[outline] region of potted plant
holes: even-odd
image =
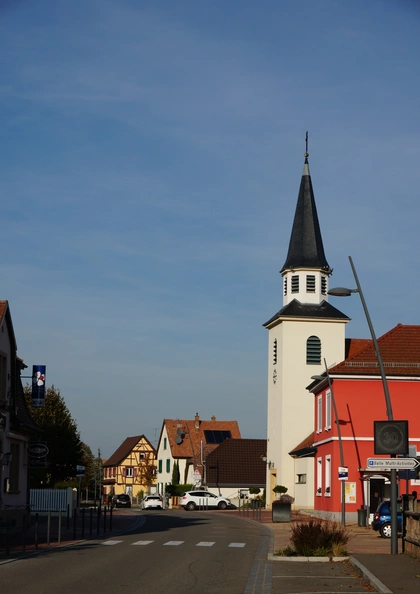
[[[273,488],[273,492],[279,496],[277,500],[273,501],[272,506],[272,522],[289,522],[291,518],[291,505],[295,499],[287,493],[288,488],[281,485],[277,485]]]

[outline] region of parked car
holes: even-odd
[[[155,495],[148,495],[144,497],[140,504],[140,509],[163,509],[163,500],[161,496],[157,494],[153,494]]]
[[[378,531],[383,538],[391,538],[391,517],[390,500],[383,500],[379,505],[376,511],[372,522],[372,526],[373,530]],[[397,526],[398,532],[402,532],[402,521],[403,515],[401,507],[400,502],[397,502]]]
[[[207,491],[201,490],[185,492],[181,495],[179,504],[186,510],[193,510],[199,507],[220,509],[223,510],[230,506],[231,504],[230,500],[224,497],[219,496]]]
[[[118,495],[114,495],[111,505],[116,508],[120,507],[131,508],[131,499],[129,495],[127,494],[120,494]]]

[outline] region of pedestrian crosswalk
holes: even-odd
[[[154,540],[139,540],[139,541],[128,543],[131,546],[146,546],[156,544]],[[126,543],[126,541],[122,540],[110,540],[112,539],[101,542],[101,544],[105,546],[113,546]],[[187,542],[185,541],[172,540],[161,543],[161,546],[181,546]],[[200,541],[194,544],[199,547],[212,547],[218,544],[216,541]],[[247,544],[243,542],[232,542],[227,544],[223,544],[229,548],[244,548]]]

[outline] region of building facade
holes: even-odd
[[[319,515],[339,520],[343,512],[342,501],[342,488],[338,469],[343,466],[349,469],[345,482],[345,517],[347,521],[356,522],[358,510],[364,508],[368,516],[375,511],[379,503],[390,496],[390,472],[370,469],[368,458],[390,458],[384,455],[376,455],[374,449],[374,421],[387,421],[386,405],[383,385],[373,344],[366,340],[363,347],[329,370],[330,383],[326,374],[309,385],[315,401],[314,445],[315,451],[315,509]],[[413,457],[420,456],[420,326],[398,325],[377,340],[384,364],[394,420],[408,420],[408,435],[409,451]],[[397,471],[399,496],[420,489],[419,472],[415,471]]]
[[[314,457],[292,457],[290,453],[313,433],[314,419],[313,402],[309,399],[306,387],[312,375],[321,373],[324,367],[324,359],[330,363],[344,360],[345,351],[345,325],[350,319],[328,302],[328,283],[332,271],[325,256],[308,161],[308,153],[305,153],[304,165],[286,261],[281,269],[283,304],[281,309],[263,325],[268,331],[268,398],[266,495],[268,507],[274,498],[273,489],[275,485],[284,485],[295,499],[295,506],[302,509],[314,507],[313,485]],[[304,476],[306,483],[299,482]]]

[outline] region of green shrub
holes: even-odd
[[[337,550],[337,544],[343,550],[349,539],[350,535],[346,528],[335,522],[326,521],[319,519],[315,519],[311,518],[308,522],[297,523],[292,526],[291,543],[299,556],[320,556],[322,551],[322,556],[333,556],[333,549]]]
[[[249,493],[251,494],[258,495],[260,493],[261,489],[257,487],[253,487],[249,488]]]

